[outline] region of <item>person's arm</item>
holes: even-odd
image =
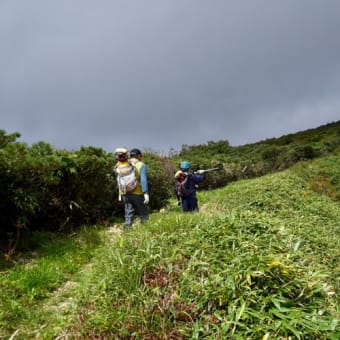
[[[148,187],[147,174],[146,165],[144,163],[141,165],[140,172],[140,181],[143,194],[144,193],[148,193]]]
[[[204,175],[193,174],[192,177],[195,184],[202,182],[204,179]]]

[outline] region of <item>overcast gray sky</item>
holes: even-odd
[[[0,0],[0,99],[1,129],[22,134],[20,140],[31,144],[42,140],[57,148],[77,149],[81,146],[96,146],[112,152],[118,146],[135,147],[166,153],[172,148],[179,151],[183,144],[194,145],[210,141],[227,140],[235,146],[312,128],[340,119],[340,0],[29,0]]]

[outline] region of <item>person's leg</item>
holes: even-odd
[[[129,199],[133,205],[140,215],[141,223],[143,223],[147,221],[149,217],[149,213],[148,206],[144,204],[144,195],[131,195],[130,194]]]
[[[183,212],[188,212],[189,210],[189,204],[188,200],[183,198],[182,201],[182,208]]]
[[[194,197],[193,202],[193,209],[191,210],[195,211],[199,211],[198,202],[197,197]]]
[[[139,211],[140,213],[141,223],[145,223],[149,218],[149,210],[147,205],[145,204],[144,203],[144,196],[143,194],[140,198]]]
[[[191,196],[186,199],[187,205],[187,211],[191,211],[190,212],[194,211],[198,211],[198,207],[197,198],[195,196]]]
[[[124,198],[125,217],[125,228],[128,229],[132,227],[132,226],[134,215],[135,210],[130,198],[128,195],[125,195]]]

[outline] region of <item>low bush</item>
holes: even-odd
[[[1,224],[0,235],[7,256],[11,255],[17,247],[24,230],[72,231],[82,225],[99,223],[119,217],[124,213],[122,203],[118,201],[118,194],[115,178],[111,176],[115,162],[113,154],[106,152],[99,148],[89,147],[82,147],[77,151],[55,150],[48,143],[40,142],[29,147],[24,143],[16,142],[17,134],[7,136],[3,132],[0,150],[0,220]],[[171,196],[171,185],[172,177],[169,173],[171,164],[164,158],[152,153],[145,153],[145,159],[148,169],[149,186],[151,199],[150,210],[160,209]]]

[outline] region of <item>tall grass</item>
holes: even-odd
[[[14,268],[1,272],[0,283],[2,294],[0,298],[0,337],[26,338],[175,339],[334,339],[340,338],[339,321],[339,305],[340,211],[338,201],[329,195],[315,191],[311,186],[313,179],[306,176],[301,169],[295,168],[288,171],[255,179],[233,183],[222,189],[199,193],[200,213],[183,214],[174,202],[170,202],[168,209],[151,215],[150,221],[128,233],[111,234],[108,227],[85,228],[80,234],[68,239],[51,239],[48,243],[42,242],[41,254],[23,264],[18,263]],[[335,161],[324,159],[312,164],[321,169],[326,161],[330,170]]]

